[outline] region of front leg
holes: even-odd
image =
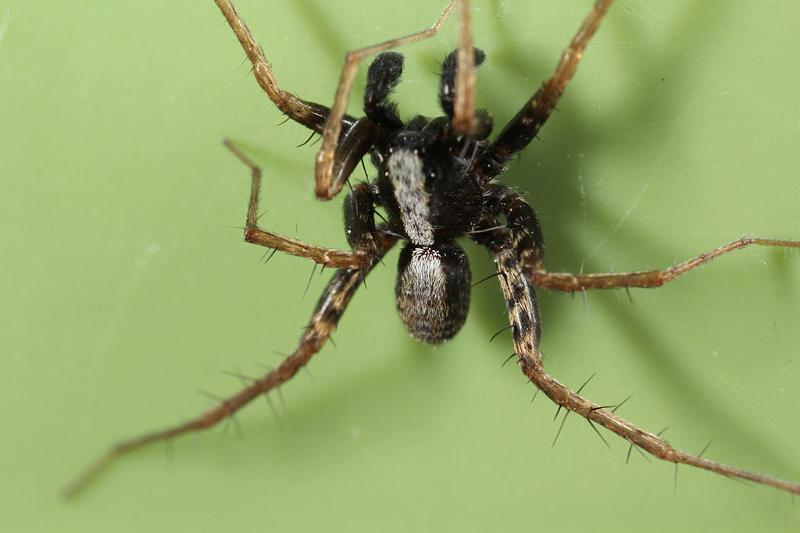
[[[320,104],[303,100],[279,87],[271,66],[259,44],[255,40],[248,27],[235,8],[230,0],[214,0],[230,26],[240,43],[252,65],[252,71],[261,88],[274,104],[289,118],[318,133],[322,133],[330,113],[329,108]],[[340,118],[342,131],[347,132],[356,120],[352,117],[342,114]]]
[[[597,0],[593,8],[563,53],[553,74],[529,100],[504,128],[484,154],[475,164],[475,168],[486,181],[500,173],[507,162],[526,147],[536,136],[555,108],[567,86],[573,77],[589,41],[597,30],[613,0]]]

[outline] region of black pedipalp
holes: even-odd
[[[398,129],[404,125],[399,116],[396,103],[387,99],[399,82],[403,69],[404,59],[402,55],[396,52],[385,52],[378,55],[370,66],[368,70],[364,101],[364,110],[367,117],[381,126],[393,130]]]

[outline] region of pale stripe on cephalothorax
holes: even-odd
[[[433,228],[430,220],[429,197],[428,193],[425,189],[425,178],[422,160],[414,150],[401,149],[393,152],[388,159],[388,176],[394,188],[394,193],[399,207],[401,219],[406,232],[412,243],[419,245],[432,245],[434,241]]]

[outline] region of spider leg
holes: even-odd
[[[433,26],[428,29],[349,52],[345,56],[345,62],[342,70],[333,105],[324,128],[321,146],[316,156],[315,169],[315,192],[318,198],[325,200],[333,198],[343,187],[344,181],[336,178],[334,171],[335,154],[342,127],[342,120],[344,116],[350,90],[361,60],[366,57],[404,44],[429,38],[436,34],[455,6],[456,2],[464,0],[451,0],[445,8]]]
[[[260,86],[273,103],[286,115],[293,120],[318,133],[322,133],[331,110],[325,106],[300,99],[293,94],[280,88],[275,77],[270,64],[264,54],[263,50],[255,40],[246,24],[238,13],[230,0],[214,0],[239,41],[253,67],[253,73]],[[337,120],[343,121],[343,130],[348,131],[356,119],[342,113]]]
[[[518,259],[529,278],[533,287],[570,292],[598,289],[627,288],[655,288],[723,255],[751,246],[800,249],[800,241],[784,240],[749,237],[742,237],[732,242],[661,270],[607,273],[578,274],[549,272],[543,269],[542,260],[544,249],[541,230],[532,207],[514,190],[504,186],[488,184],[484,196],[484,212],[491,217],[502,215],[506,217],[510,235],[518,252]],[[475,239],[485,246],[492,235],[490,231],[487,235]],[[510,237],[503,234],[493,238],[502,240]],[[494,227],[484,220],[483,226],[490,228]]]
[[[800,249],[800,241],[767,239],[761,238],[743,237],[732,242],[662,270],[640,271],[620,273],[602,273],[586,274],[554,273],[539,269],[533,270],[530,277],[532,286],[548,289],[571,292],[592,289],[603,289],[628,287],[651,288],[658,287],[692,270],[721,256],[737,250],[751,246],[779,247]]]
[[[375,238],[375,253],[366,270],[350,269],[338,269],[321,296],[295,351],[284,359],[282,363],[235,394],[223,400],[217,405],[194,419],[157,431],[123,441],[113,446],[65,489],[64,495],[69,498],[76,495],[117,459],[133,451],[155,442],[166,441],[188,433],[205,430],[232,416],[251,401],[290,380],[323,346],[337,325],[349,302],[366,275],[395,243],[395,239],[376,231]]]
[[[245,241],[274,249],[296,256],[303,257],[322,265],[337,268],[362,268],[368,266],[371,261],[369,254],[363,250],[344,251],[316,246],[260,229],[257,225],[257,214],[261,181],[261,169],[230,141],[225,139],[224,145],[241,161],[251,170],[252,176],[251,190],[244,233]]]
[[[374,249],[375,245],[374,241],[376,230],[374,219],[374,208],[378,203],[376,196],[369,185],[365,183],[359,183],[349,192],[343,205],[343,210],[345,229],[345,236],[352,249],[368,252]]]
[[[471,27],[471,15],[469,5],[469,0],[460,0],[459,5],[459,14],[461,22],[459,37],[459,46],[457,54],[457,67],[455,89],[454,114],[452,123],[454,131],[469,135],[474,134],[477,126],[475,119],[476,83],[475,60],[473,49],[473,41]]]
[[[572,78],[589,41],[597,30],[612,0],[597,0],[588,16],[586,17],[578,31],[562,54],[559,62],[553,74],[529,100],[504,128],[484,154],[474,166],[481,174],[484,179],[488,180],[501,172],[505,163],[520,151],[524,149],[537,134],[556,106],[563,92]]]
[[[794,494],[800,494],[800,485],[791,482],[725,465],[674,448],[659,436],[641,429],[632,423],[618,416],[612,411],[594,403],[568,388],[546,372],[543,366],[537,329],[530,326],[538,323],[538,312],[534,293],[519,261],[517,251],[511,246],[494,249],[501,287],[507,303],[509,319],[513,326],[514,342],[519,364],[525,376],[558,405],[604,427],[657,458],[677,464],[685,464],[710,471],[727,477],[764,484]]]
[[[494,184],[487,184],[484,189],[483,206],[484,213],[488,214],[492,219],[499,215],[504,215],[514,247],[518,252],[518,258],[526,272],[541,271],[544,252],[544,244],[541,228],[533,208],[526,202],[522,196],[511,188]]]

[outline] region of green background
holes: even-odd
[[[529,406],[532,390],[513,365],[499,366],[512,349],[507,333],[487,342],[505,323],[504,305],[494,280],[475,288],[469,321],[457,339],[435,350],[411,341],[395,314],[392,296],[396,250],[355,299],[335,337],[309,369],[286,386],[277,421],[262,400],[241,412],[242,437],[231,427],[149,448],[118,463],[76,502],[64,503],[57,494],[66,482],[114,440],[193,416],[212,404],[195,390],[227,395],[240,385],[222,370],[259,374],[293,346],[329,273],[314,278],[304,299],[311,264],[278,254],[265,267],[262,250],[241,240],[248,184],[247,171],[219,145],[224,135],[239,141],[265,167],[263,226],[316,243],[344,247],[339,201],[317,203],[312,192],[313,147],[296,148],[307,132],[293,123],[278,127],[281,116],[258,90],[237,43],[212,1],[138,2],[0,0],[0,266],[0,381],[4,415],[0,462],[0,531],[386,531],[797,530],[800,508],[782,493],[682,468],[674,495],[672,465],[625,457],[626,445],[609,434],[610,452],[580,418],[571,416],[554,450],[554,407],[541,397]],[[506,181],[526,192],[540,214],[548,246],[546,263],[551,270],[598,271],[662,267],[746,234],[799,239],[800,45],[798,2],[624,1],[615,4],[550,125],[506,175]],[[573,387],[598,372],[584,393],[602,404],[636,393],[620,413],[653,431],[669,426],[666,436],[678,447],[697,452],[713,437],[707,457],[800,481],[799,257],[796,253],[752,248],[720,260],[659,290],[618,291],[580,295],[540,294],[549,371]],[[239,1],[238,6],[270,57],[281,84],[305,98],[330,103],[344,51],[430,25],[443,2]],[[489,56],[479,76],[479,102],[503,125],[551,69],[588,8],[589,1],[474,1],[475,41]],[[436,113],[437,63],[455,44],[454,20],[439,38],[406,47],[407,69],[397,95],[402,113]],[[493,271],[487,254],[468,244],[475,280]]]

